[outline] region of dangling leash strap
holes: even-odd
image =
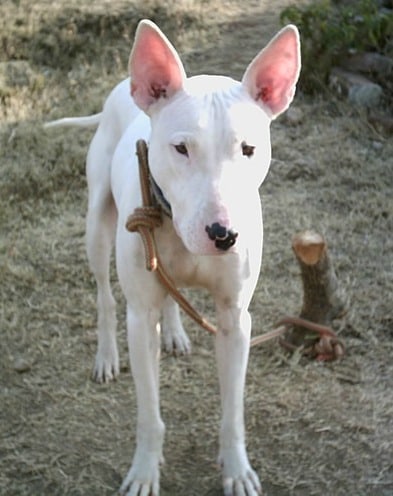
[[[145,248],[146,264],[147,270],[156,272],[160,281],[183,310],[196,322],[210,333],[214,334],[218,331],[214,326],[198,313],[177,289],[173,281],[164,268],[158,255],[157,252],[154,234],[154,229],[162,225],[162,207],[156,203],[151,193],[151,178],[148,164],[147,147],[145,140],[138,140],[136,147],[139,164],[140,183],[141,187],[143,206],[139,208],[135,209],[134,213],[129,216],[126,223],[126,228],[131,232],[138,232],[141,236]]]
[[[173,281],[164,268],[158,255],[154,235],[154,229],[161,226],[163,222],[161,201],[157,201],[151,192],[157,190],[151,184],[155,184],[149,170],[147,150],[147,143],[143,140],[138,140],[136,145],[137,151],[143,206],[135,209],[134,213],[129,216],[126,223],[127,230],[131,232],[138,232],[142,238],[145,250],[146,266],[148,271],[156,272],[159,280],[183,310],[197,323],[204,329],[213,334],[217,334],[217,328],[198,313],[177,289]],[[253,338],[250,344],[251,348],[274,338],[281,337],[280,344],[285,348],[293,351],[293,346],[282,338],[292,324],[301,325],[319,334],[320,339],[314,343],[313,347],[304,350],[304,354],[315,357],[320,360],[330,360],[341,357],[344,353],[343,345],[331,329],[296,317],[286,317],[279,322],[276,329]]]

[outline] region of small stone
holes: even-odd
[[[389,79],[393,73],[393,59],[387,56],[374,52],[361,52],[350,56],[343,60],[341,66],[344,69],[353,72],[360,72],[364,74],[377,74],[384,79]]]
[[[344,70],[340,68],[334,67],[331,72],[329,79],[329,86],[341,96],[347,97],[348,101],[357,105],[369,108],[374,108],[379,105],[383,96],[383,90],[381,86],[373,82],[367,78],[359,74]]]
[[[348,96],[348,100],[353,103],[360,106],[371,108],[377,107],[380,103],[383,95],[383,91],[382,87],[375,83],[369,83],[364,85],[354,86],[349,90]]]
[[[13,369],[17,372],[23,374],[21,373],[25,373],[31,370],[31,363],[30,363],[25,359],[21,357],[19,357],[15,359],[13,363]]]
[[[382,149],[384,145],[379,141],[373,141],[372,144],[373,149],[378,151]]]
[[[300,124],[303,120],[303,113],[301,109],[297,107],[290,107],[287,111],[285,115],[285,119],[288,125],[292,126],[296,126]]]

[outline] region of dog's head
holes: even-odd
[[[247,68],[241,82],[218,76],[199,76],[187,78],[178,54],[162,32],[151,21],[142,21],[138,27],[130,59],[131,93],[137,105],[150,116],[152,129],[149,146],[149,156],[152,175],[171,206],[175,229],[188,250],[193,253],[208,255],[231,251],[239,238],[252,229],[252,220],[259,217],[254,212],[260,208],[258,189],[267,174],[271,155],[269,122],[286,109],[293,98],[300,68],[300,47],[298,31],[295,26],[288,26],[279,32],[267,46],[255,58]]]

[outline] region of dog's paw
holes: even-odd
[[[94,368],[92,376],[94,381],[98,383],[107,383],[111,381],[116,379],[119,374],[119,357],[117,347],[116,345],[104,348],[99,348],[96,355]]]
[[[176,325],[170,325],[169,327],[164,323],[163,329],[162,340],[163,350],[170,354],[179,355],[183,355],[190,354],[191,350],[191,344],[187,334],[182,326]]]
[[[121,496],[159,496],[159,466],[163,461],[161,457],[149,454],[148,457],[139,456],[136,454],[132,465],[120,488],[119,492]]]
[[[220,454],[219,461],[223,470],[223,488],[225,496],[258,496],[262,495],[262,487],[257,474],[250,465],[244,449],[236,449],[225,450]]]

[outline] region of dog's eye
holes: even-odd
[[[185,144],[183,143],[179,143],[181,144],[174,145],[175,150],[179,153],[179,154],[184,155],[188,157],[188,150]]]
[[[248,143],[242,142],[241,146],[242,148],[242,154],[245,156],[249,157],[253,156],[254,152],[255,146],[250,145],[246,144]]]

